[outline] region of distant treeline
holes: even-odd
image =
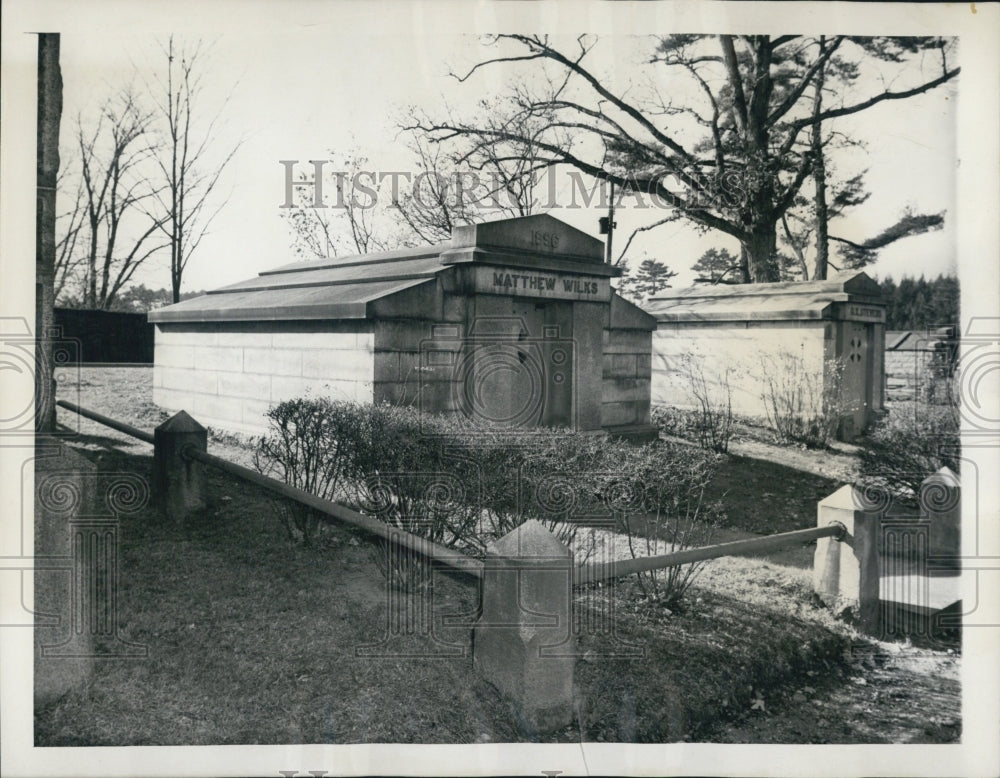
[[[151,289],[140,283],[132,286],[117,295],[108,306],[107,310],[118,312],[144,313],[173,303],[171,290],[165,288]],[[62,295],[57,302],[58,306],[68,309],[87,309],[84,300],[79,297]],[[205,290],[180,293],[180,300],[184,300],[202,295]]]
[[[928,281],[922,276],[917,279],[905,276],[897,283],[890,276],[879,282],[887,309],[887,330],[921,330],[959,323],[960,292],[958,279],[953,276],[940,275],[935,279]]]

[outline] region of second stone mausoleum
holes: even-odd
[[[664,289],[644,306],[658,321],[652,344],[652,399],[656,403],[701,409],[708,407],[763,420],[796,418],[808,425],[821,416],[828,420],[839,438],[849,440],[860,434],[884,408],[884,351],[886,314],[878,284],[862,271],[822,281],[726,285],[699,285],[684,289]]]
[[[282,400],[309,395],[361,401],[407,404],[432,413],[453,413],[520,428],[551,426],[635,436],[649,435],[652,316],[620,297],[609,283],[621,271],[603,262],[604,243],[546,214],[457,227],[450,242],[435,246],[354,257],[297,262],[264,272],[259,276],[150,313],[149,320],[155,324],[154,403],[170,410],[186,410],[203,423],[226,430],[261,434],[266,426],[265,411]]]

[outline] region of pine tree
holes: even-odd
[[[622,293],[638,302],[642,302],[653,296],[659,291],[670,286],[670,280],[678,274],[670,270],[666,264],[656,260],[648,259],[642,261],[635,273],[627,273],[623,278],[619,288]]]
[[[957,277],[941,275],[929,282],[922,276],[918,280],[904,275],[898,284],[889,276],[879,283],[883,302],[886,306],[886,330],[923,330],[959,324],[960,302],[960,287]]]
[[[891,276],[888,276],[879,283],[881,294],[881,298],[886,307],[886,330],[892,330],[897,329],[895,325],[896,318],[895,307],[895,297],[896,285]]]
[[[711,248],[704,253],[691,268],[697,274],[696,281],[712,283],[737,283],[741,280],[739,270],[740,266],[739,259],[724,248],[720,249]]]
[[[715,35],[668,34],[652,38],[654,48],[639,56],[643,97],[628,96],[628,77],[608,83],[587,57],[600,42],[596,36],[578,36],[562,50],[548,35],[512,33],[489,37],[481,59],[456,77],[470,84],[478,70],[504,68],[510,63],[531,68],[540,78],[515,79],[494,108],[463,115],[418,116],[404,129],[424,132],[433,143],[470,143],[474,149],[499,144],[508,156],[525,143],[537,152],[533,164],[544,168],[565,165],[575,173],[609,183],[643,203],[652,198],[703,229],[721,232],[740,244],[742,282],[771,282],[779,279],[776,251],[777,228],[812,174],[817,154],[809,140],[813,125],[823,127],[814,135],[821,144],[832,135],[840,118],[862,113],[884,102],[911,98],[947,83],[959,74],[953,55],[957,39],[829,36],[820,38],[791,35]],[[863,250],[877,249],[890,234],[854,243]],[[825,104],[816,100],[827,80],[837,97]],[[670,93],[657,94],[656,83],[669,84]],[[675,81],[692,87],[674,89]]]
[[[939,275],[931,284],[930,301],[929,307],[932,313],[932,327],[957,325],[959,321],[959,304],[960,306],[958,279],[950,276]]]

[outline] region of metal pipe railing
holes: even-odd
[[[151,444],[154,444],[154,435],[131,425],[121,422],[99,413],[89,410],[69,401],[56,399],[56,405],[75,412],[82,416],[98,422],[111,428]]]
[[[364,530],[396,545],[404,547],[459,571],[481,578],[484,566],[483,562],[460,552],[404,531],[336,503],[326,500],[308,492],[264,475],[258,472],[189,446],[181,453],[185,458],[192,459],[249,481],[265,489],[295,501],[329,517]]]
[[[404,531],[348,508],[188,445],[181,454],[187,459],[195,460],[253,483],[265,489],[304,505],[322,514],[356,527],[464,573],[482,579],[485,566],[484,562],[452,549]],[[766,537],[743,540],[675,552],[670,554],[578,566],[573,569],[573,584],[580,585],[685,564],[729,556],[767,551],[831,536],[842,541],[847,528],[840,522],[832,522],[827,526],[776,534]],[[56,400],[57,405],[148,443],[155,443],[152,434],[65,400]]]
[[[657,556],[583,565],[574,569],[574,586],[685,564],[708,560],[721,557],[768,551],[825,537],[834,537],[840,540],[846,533],[846,526],[839,522],[833,522],[827,526],[781,533],[765,537],[742,540],[685,550]]]

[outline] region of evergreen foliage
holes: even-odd
[[[929,282],[923,275],[916,279],[904,275],[898,283],[890,276],[880,281],[883,301],[887,307],[886,330],[923,330],[959,324],[960,302],[959,278],[942,274]]]

